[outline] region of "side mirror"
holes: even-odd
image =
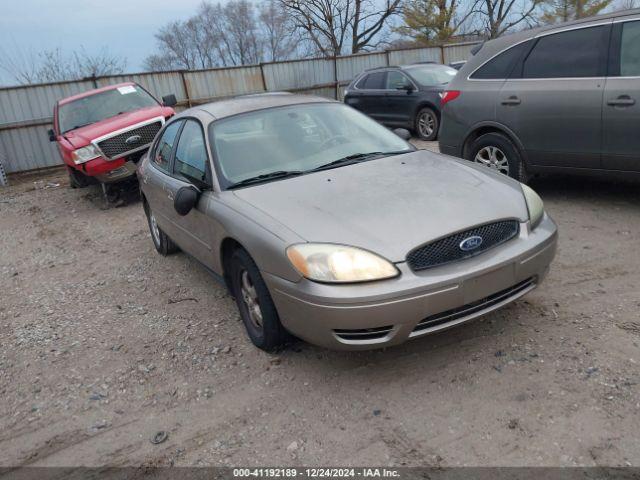
[[[397,88],[399,90],[404,90],[408,94],[412,93],[414,91],[414,87],[410,84],[406,84]]]
[[[174,200],[174,208],[178,214],[182,216],[186,216],[196,205],[200,196],[200,192],[193,186],[187,186],[179,189],[176,194]]]
[[[411,138],[411,134],[408,129],[401,128],[397,128],[393,130],[395,134],[404,140],[408,140]]]
[[[55,133],[53,129],[49,129],[47,132],[49,137],[49,141],[51,142],[55,142],[57,140],[56,137]]]
[[[168,94],[170,95],[163,96],[162,99],[163,106],[169,107],[173,107],[178,103],[174,94]]]

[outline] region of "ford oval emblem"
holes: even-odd
[[[128,145],[132,145],[137,143],[141,140],[141,136],[139,135],[135,135],[128,137],[125,141],[125,143]]]
[[[464,251],[471,251],[476,249],[480,247],[483,241],[482,237],[475,235],[476,236],[471,236],[465,239],[459,244],[459,248]]]

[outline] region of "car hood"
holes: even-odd
[[[156,117],[167,117],[174,114],[174,110],[168,107],[157,106],[136,110],[102,120],[98,122],[64,133],[63,136],[72,144],[75,149],[89,145],[93,140],[102,136],[116,131]]]
[[[325,242],[356,246],[375,252],[394,262],[403,262],[409,251],[422,244],[473,226],[511,217],[525,222],[528,217],[527,206],[519,183],[509,178],[451,157],[425,151],[416,152],[378,159],[334,169],[235,190],[233,194],[270,216],[309,242]]]

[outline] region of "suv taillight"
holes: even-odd
[[[441,107],[444,107],[445,104],[459,97],[461,93],[461,91],[457,90],[445,90],[441,95]]]

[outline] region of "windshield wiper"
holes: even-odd
[[[375,157],[396,155],[410,152],[410,150],[399,150],[401,151],[379,152],[357,153],[343,157],[328,163],[309,170],[309,172],[319,171],[323,170],[360,162]]]
[[[287,171],[283,170],[281,171],[276,171],[247,178],[233,184],[228,187],[228,189],[232,189],[237,187],[249,185],[262,182],[269,180],[276,179],[281,179],[301,175],[306,172],[300,171]]]
[[[61,133],[63,134],[76,129],[81,128],[85,126],[91,125],[91,124],[95,122],[89,122],[84,124],[78,125],[77,125],[71,128],[66,130],[63,132]]]

